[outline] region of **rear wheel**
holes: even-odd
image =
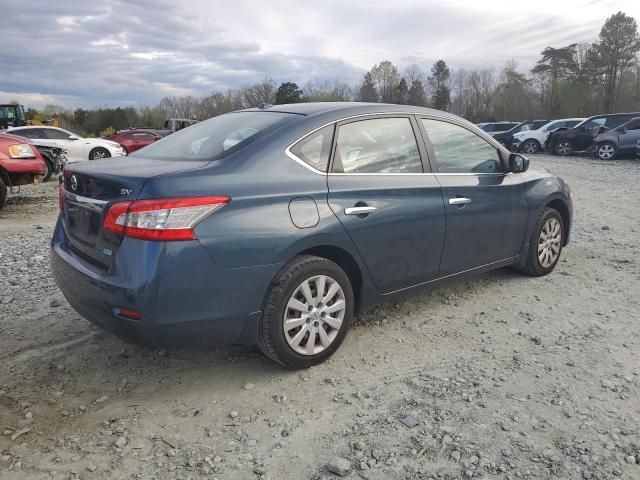
[[[572,143],[566,140],[560,140],[555,146],[555,151],[556,155],[565,156],[569,155],[573,153],[573,147]]]
[[[92,149],[89,155],[89,160],[97,160],[111,157],[111,155],[109,151],[104,148],[100,147],[99,147]]]
[[[540,144],[536,140],[532,139],[529,139],[524,142],[521,147],[521,151],[524,153],[529,154],[534,154],[538,152],[541,148]]]
[[[564,241],[564,230],[562,218],[558,211],[552,208],[545,208],[539,215],[535,229],[531,236],[526,262],[520,269],[527,274],[534,276],[541,276],[546,275],[554,269],[560,257]]]
[[[258,346],[267,357],[289,368],[307,368],[322,362],[332,355],[338,348],[346,335],[352,318],[354,301],[352,287],[348,277],[338,265],[326,259],[308,255],[296,258],[285,267],[272,284],[266,299],[258,337]]]
[[[7,191],[7,186],[1,174],[0,177],[0,210],[5,206],[7,197],[8,189]]]
[[[604,160],[611,160],[615,159],[617,153],[617,149],[614,144],[609,142],[599,144],[596,148],[596,153],[599,159]]]

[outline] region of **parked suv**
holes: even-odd
[[[637,117],[611,130],[601,133],[594,138],[593,150],[597,157],[602,160],[612,160],[619,156],[635,153],[637,143],[640,139],[640,117]]]
[[[522,131],[514,134],[514,139],[511,146],[514,151],[521,151],[527,154],[533,154],[542,150],[550,134],[560,129],[572,128],[585,119],[583,118],[574,118],[570,119],[561,119],[552,121],[535,130]]]
[[[40,153],[37,148],[24,138],[8,134],[0,133],[0,209],[2,209],[5,205],[9,189],[13,186],[19,186],[41,181],[46,172],[47,168]]]
[[[569,186],[556,175],[529,167],[527,158],[510,152],[475,126],[452,114],[413,106],[351,103],[304,103],[248,110],[221,115],[175,133],[127,157],[109,162],[79,162],[66,167],[61,185],[61,210],[52,240],[51,265],[57,283],[72,307],[91,322],[135,342],[223,341],[258,345],[266,356],[289,367],[302,368],[319,363],[335,352],[347,333],[355,311],[444,281],[511,265],[532,276],[543,276],[553,271],[571,234],[572,204]]]
[[[538,129],[548,123],[548,120],[534,120],[522,122],[506,132],[492,135],[496,140],[506,147],[511,150],[514,138],[514,134],[515,135],[521,132],[534,131]]]
[[[591,145],[595,137],[604,130],[609,130],[617,127],[635,117],[640,116],[640,112],[635,112],[631,113],[623,113],[600,115],[591,117],[572,128],[556,132],[550,135],[547,142],[547,147],[551,153],[558,155],[568,155],[578,151],[586,151]]]

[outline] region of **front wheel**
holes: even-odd
[[[552,208],[545,208],[540,214],[534,231],[531,236],[527,256],[526,263],[519,268],[524,272],[533,276],[543,276],[553,271],[560,257],[564,241],[564,230],[562,218],[558,211]]]
[[[43,155],[43,159],[46,166],[46,171],[43,178],[43,182],[47,182],[51,177],[53,173],[53,165],[49,158]]]
[[[615,159],[617,152],[617,150],[614,144],[609,142],[604,143],[600,144],[596,147],[596,153],[599,159],[607,161]]]
[[[331,356],[339,347],[346,335],[353,315],[354,301],[352,286],[348,277],[338,265],[328,259],[307,255],[296,258],[285,267],[273,282],[268,292],[258,335],[258,347],[269,358],[289,368],[307,368],[322,362]]]
[[[563,140],[558,142],[555,146],[555,151],[556,155],[565,156],[569,155],[573,153],[573,146],[570,141]]]
[[[538,152],[541,148],[539,143],[536,140],[530,139],[524,142],[521,147],[521,151],[524,153],[529,154],[534,154]]]
[[[96,160],[103,159],[111,157],[111,155],[109,151],[104,148],[100,147],[96,148],[95,148],[90,152],[89,156],[89,160]]]

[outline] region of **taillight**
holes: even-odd
[[[200,221],[230,202],[230,198],[226,196],[205,196],[201,197],[187,197],[154,199],[115,203],[108,210],[103,221],[103,228],[114,233],[135,238],[150,240],[167,241],[192,240],[196,238],[193,230]]]

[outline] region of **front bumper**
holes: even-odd
[[[255,344],[262,303],[268,287],[280,267],[276,265],[236,269],[224,269],[212,262],[199,242],[151,242],[125,238],[117,252],[114,264],[107,272],[88,263],[69,248],[63,223],[59,220],[53,236],[50,260],[55,281],[71,306],[81,315],[92,323],[132,343],[154,346],[163,345],[230,343]],[[118,316],[119,307],[141,312],[142,316],[138,321]]]

